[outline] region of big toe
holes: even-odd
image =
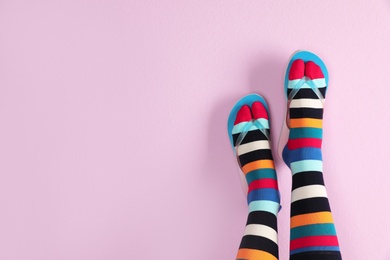
[[[268,120],[268,115],[267,111],[265,107],[262,102],[257,101],[252,104],[252,111],[254,119],[256,119],[263,118]]]
[[[315,79],[324,78],[324,76],[321,69],[317,64],[312,61],[308,61],[305,65],[305,76],[313,80]]]
[[[298,59],[292,62],[289,73],[289,80],[291,80],[300,79],[304,77],[305,68],[305,64],[303,60],[302,59]]]
[[[237,113],[237,114],[234,125],[244,122],[247,122],[252,120],[252,116],[250,108],[248,105],[243,105]]]

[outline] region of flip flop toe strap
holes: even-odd
[[[261,131],[269,141],[270,139],[270,137],[266,127],[260,122],[257,120],[254,120],[247,122],[237,139],[236,143],[235,144],[235,148],[238,162],[241,167],[239,160],[238,159],[238,148],[241,144],[243,140],[248,133],[252,126],[256,126],[257,130]]]
[[[288,101],[291,101],[302,87],[305,84],[307,84],[313,91],[317,96],[322,103],[323,105],[325,100],[322,94],[319,89],[314,82],[310,79],[306,77],[304,77],[296,83],[293,87],[292,90],[288,96]]]

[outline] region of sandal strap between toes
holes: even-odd
[[[312,80],[307,78],[308,77],[304,77],[300,80],[294,85],[292,90],[288,96],[288,100],[291,101],[302,87],[305,83],[310,87],[317,96],[322,103],[323,105],[325,100],[322,94],[317,86]]]
[[[270,139],[270,137],[267,131],[267,129],[262,123],[257,120],[252,120],[246,124],[243,130],[238,137],[235,145],[236,153],[237,155],[238,153],[238,148],[241,143],[252,127],[252,126],[256,126],[258,130],[260,130],[265,136],[269,141]]]

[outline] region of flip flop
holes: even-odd
[[[318,65],[321,69],[325,79],[326,85],[326,90],[328,87],[328,79],[329,81],[328,72],[326,66],[322,60],[319,56],[311,52],[304,50],[299,50],[292,54],[289,60],[286,70],[284,84],[284,90],[287,103],[287,106],[284,119],[282,125],[282,129],[279,140],[278,149],[278,153],[279,157],[283,160],[283,155],[282,157],[283,150],[287,143],[289,136],[290,129],[287,125],[288,114],[289,108],[289,102],[295,95],[303,85],[305,82],[309,85],[317,95],[324,105],[324,99],[313,81],[304,77],[294,86],[294,90],[288,96],[288,91],[289,75],[292,63],[296,60],[300,59],[305,62],[312,61]]]
[[[253,93],[245,96],[236,102],[231,111],[228,118],[227,128],[230,141],[234,154],[238,162],[237,166],[242,188],[245,196],[247,195],[248,191],[248,187],[245,175],[242,171],[238,160],[236,147],[233,141],[232,132],[234,125],[235,120],[238,112],[242,106],[247,105],[252,108],[252,104],[257,101],[262,103],[266,109],[268,116],[269,112],[268,106],[264,98],[257,94]],[[253,126],[257,127],[261,131],[265,131],[261,124],[254,120],[253,124],[248,124],[248,126],[241,134],[241,135],[237,141],[239,143],[242,141],[246,134]],[[264,135],[268,136],[268,133]]]

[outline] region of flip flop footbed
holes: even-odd
[[[287,122],[289,118],[288,112],[290,103],[288,99],[288,94],[289,82],[291,85],[289,78],[290,70],[292,65],[294,61],[299,60],[303,60],[306,64],[306,62],[311,61],[318,65],[321,69],[325,79],[316,80],[312,81],[316,84],[328,86],[328,72],[326,67],[324,63],[321,58],[317,55],[311,52],[303,50],[301,50],[292,54],[287,65],[284,82],[284,89],[286,101],[287,106],[285,110],[285,116],[282,124],[281,133],[279,138],[278,149],[278,154],[281,159],[283,159],[282,155],[284,147],[285,147],[288,141],[290,130],[288,126],[287,127]]]
[[[230,142],[235,157],[237,158],[237,153],[232,133],[233,133],[234,124],[236,120],[236,117],[238,112],[242,107],[246,105],[250,107],[252,107],[253,103],[258,102],[262,103],[267,112],[267,115],[269,115],[269,111],[268,106],[264,98],[257,94],[253,93],[248,95],[247,95],[242,98],[236,102],[231,111],[228,118],[227,129]],[[238,161],[237,166],[237,167],[239,175],[242,188],[245,196],[247,195],[248,191],[248,186],[247,181]],[[251,128],[256,127],[254,124]]]

